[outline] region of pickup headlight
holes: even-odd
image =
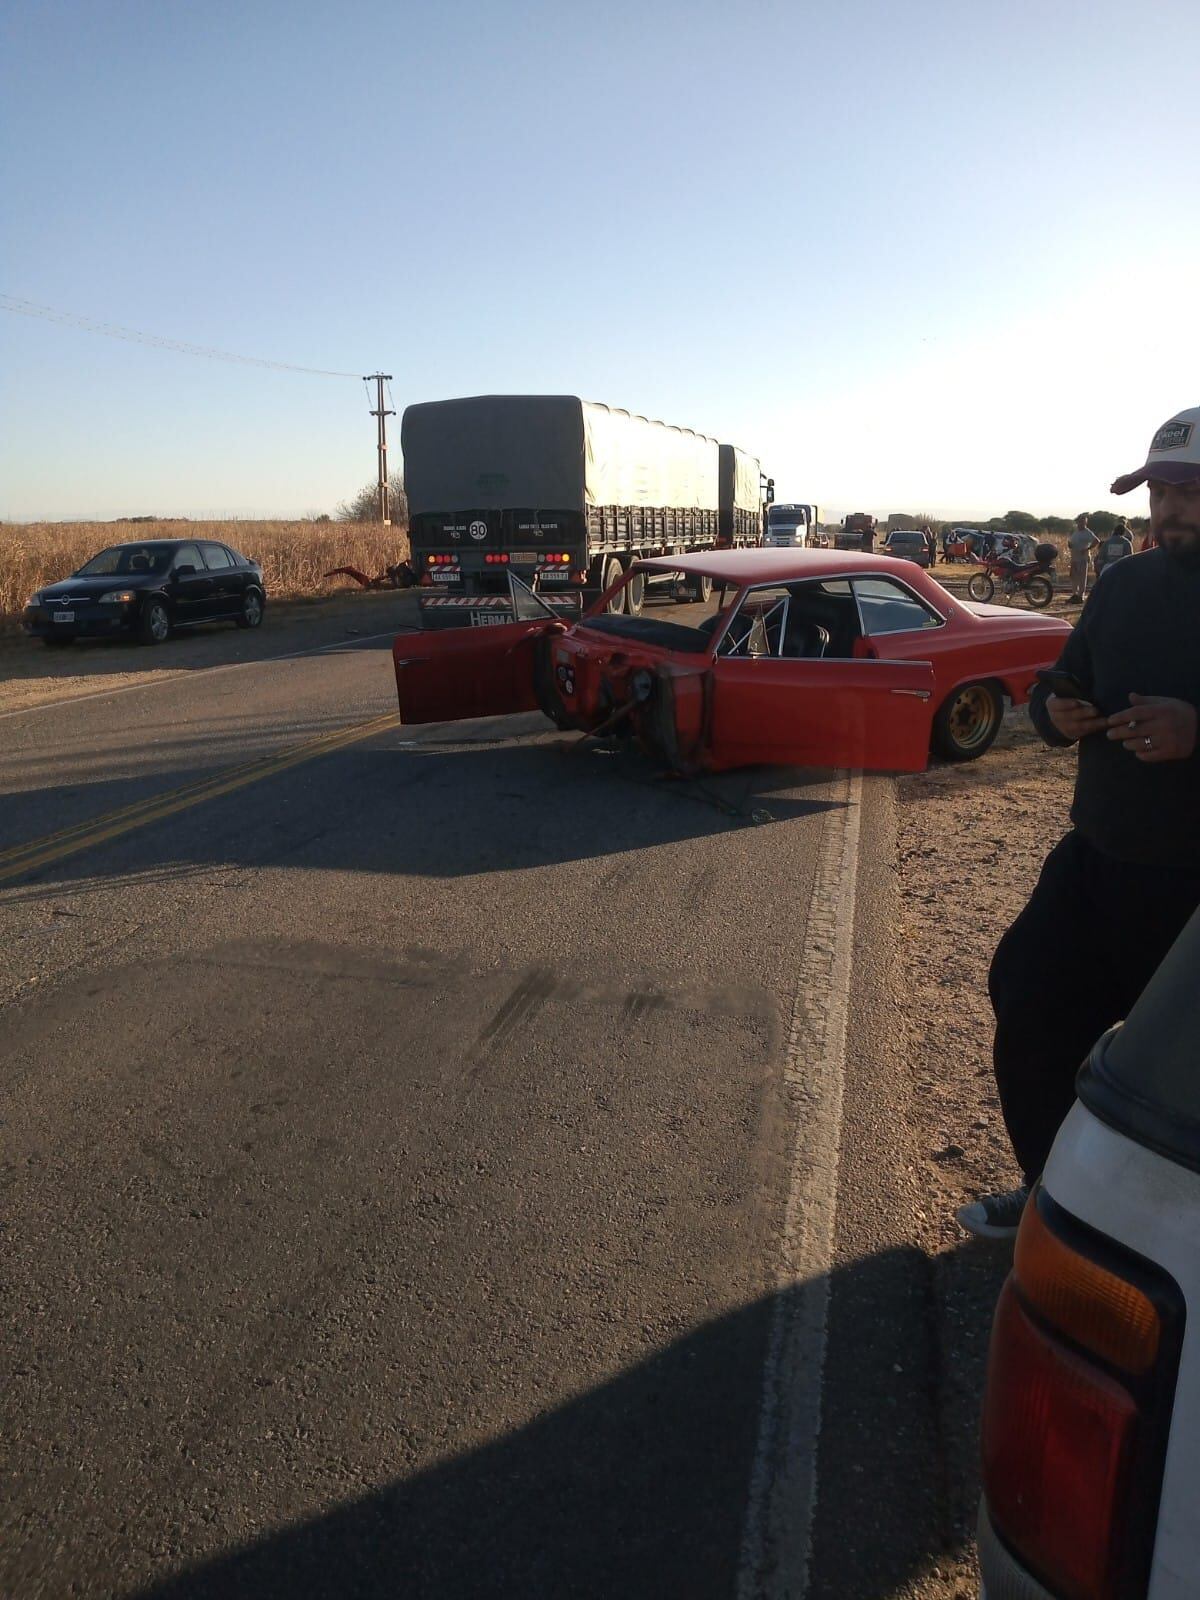
[[[135,598],[135,592],[127,590],[113,590],[100,595],[98,603],[105,604],[125,604],[132,603]]]

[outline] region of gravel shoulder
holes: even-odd
[[[976,1595],[977,1572],[971,1552],[978,1493],[978,1423],[992,1313],[997,1294],[1011,1263],[1011,1249],[967,1239],[953,1216],[964,1200],[1019,1182],[990,1070],[992,1017],[985,985],[996,942],[1027,900],[1048,849],[1066,829],[1075,767],[1073,753],[1050,750],[1035,734],[1024,707],[1010,711],[994,748],[975,764],[939,766],[900,781],[898,836],[901,900],[897,963],[922,1156],[917,1175],[928,1197],[928,1210],[918,1213],[920,1243],[930,1262],[939,1370],[937,1401],[945,1475],[946,1556],[934,1570],[943,1585],[921,1592],[964,1598]]]

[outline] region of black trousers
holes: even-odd
[[[1075,1075],[1098,1037],[1127,1014],[1200,901],[1200,870],[1124,863],[1102,854],[1074,831],[1051,850],[1029,902],[998,945],[989,974],[989,992],[995,1014],[994,1070],[1007,1130],[1027,1183],[1040,1176],[1060,1125],[1073,1104]]]

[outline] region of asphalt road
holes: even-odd
[[[924,1263],[911,1245],[911,1144],[888,977],[895,922],[890,783],[807,773],[734,773],[703,787],[664,780],[636,755],[577,745],[535,717],[407,730],[396,722],[387,638],[355,638],[313,612],[302,632],[265,628],[243,665],[216,672],[238,637],[224,633],[127,656],[139,678],[112,688],[115,653],[74,660],[71,702],[23,710],[0,723],[0,873],[4,1302],[0,1437],[0,1591],[7,1595],[365,1596],[879,1597],[911,1591],[938,1551],[946,1510],[933,1401],[937,1370]],[[371,630],[406,619],[400,599],[371,605]]]

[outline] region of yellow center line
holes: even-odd
[[[259,781],[324,754],[382,733],[400,722],[398,711],[338,729],[271,756],[255,759],[212,776],[116,810],[67,829],[0,852],[0,883],[116,837]]]

